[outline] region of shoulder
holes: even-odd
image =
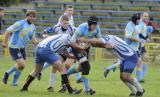
[[[88,24],[87,23],[83,23],[79,25],[78,28],[80,30],[86,29],[88,26]]]

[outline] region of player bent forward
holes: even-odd
[[[67,47],[71,46],[70,45],[69,41],[70,37],[70,35],[66,34],[60,34],[58,35],[54,35],[47,38],[38,44],[38,45],[35,52],[36,53],[35,56],[35,68],[33,72],[29,75],[26,81],[21,90],[22,91],[27,91],[30,84],[40,72],[42,69],[44,62],[46,62],[50,64],[56,68],[61,74],[62,83],[66,85],[67,88],[69,93],[72,94],[78,94],[83,90],[73,90],[68,81],[68,76],[67,78],[66,70],[64,66],[59,58],[55,53],[59,53],[65,51]],[[79,49],[85,49],[85,47],[79,47]]]
[[[135,51],[130,48],[123,40],[115,36],[111,35],[106,35],[104,36],[103,36],[99,39],[91,39],[83,38],[83,37],[78,39],[82,41],[84,41],[90,43],[95,46],[105,48],[110,51],[119,59],[121,59],[120,70],[120,77],[123,82],[129,87],[132,92],[131,92],[130,96],[134,96],[134,97],[136,96],[141,97],[145,91],[144,90],[137,80],[135,80],[137,79],[131,76],[131,75],[138,61],[138,57]]]

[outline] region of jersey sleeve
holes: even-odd
[[[5,30],[8,32],[12,33],[17,31],[21,29],[21,27],[20,22],[17,22],[15,23]]]
[[[54,25],[53,27],[49,27],[43,31],[43,34],[49,34],[54,33],[55,27]]]
[[[101,36],[101,31],[99,26],[98,25],[97,32],[96,38],[100,38]]]

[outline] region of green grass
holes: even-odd
[[[61,94],[62,93],[58,93],[58,91],[60,84],[60,75],[58,72],[56,83],[55,90],[53,93],[49,93],[45,90],[48,86],[49,78],[49,74],[50,70],[49,68],[44,71],[43,73],[43,77],[41,81],[39,81],[36,79],[31,85],[28,92],[21,92],[19,91],[23,84],[28,74],[33,70],[34,66],[34,58],[28,58],[26,67],[23,72],[21,77],[20,78],[19,83],[17,87],[14,87],[10,86],[10,85],[13,75],[11,75],[8,81],[8,83],[9,84],[5,85],[1,82],[0,83],[0,97],[87,97],[89,96],[85,94],[84,91],[80,94],[78,95],[71,95],[67,93]],[[108,65],[112,63],[114,61],[101,61],[99,62],[91,62],[92,67],[91,70],[89,78],[90,80],[90,86],[91,88],[96,90],[97,93],[93,96],[96,97],[128,97],[128,96],[130,92],[128,88],[120,81],[119,76],[119,70],[115,70],[117,71],[114,73],[112,71],[106,80],[103,76],[103,69],[105,65]],[[160,71],[160,65],[154,64],[149,64],[148,68],[148,72],[146,78],[146,83],[142,84],[142,85],[146,90],[146,92],[144,96],[142,97],[159,97],[160,81],[159,73]],[[9,57],[1,57],[0,60],[0,77],[2,78],[5,71],[9,69],[14,63]],[[78,88],[84,88],[83,84],[76,84],[75,81],[75,76],[74,74],[71,78],[72,86]]]

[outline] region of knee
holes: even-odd
[[[81,63],[82,71],[82,75],[89,75],[90,67],[90,65],[88,61],[83,62]]]
[[[19,66],[17,66],[19,70],[21,70],[22,71],[25,67],[25,63],[20,63],[22,64],[16,64]]]

